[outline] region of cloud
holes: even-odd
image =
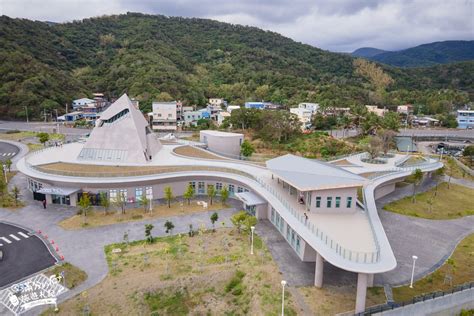
[[[357,48],[367,46],[390,50],[396,50],[434,41],[474,38],[474,19],[473,0],[395,0],[391,1],[375,0],[161,0],[110,0],[106,1],[94,0],[0,0],[0,13],[8,16],[60,22],[100,15],[124,13],[128,11],[176,16],[209,18],[230,23],[255,26],[278,32],[295,40],[310,44],[324,49],[336,51],[351,51]]]

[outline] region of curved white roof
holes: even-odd
[[[289,154],[266,161],[267,168],[283,180],[301,191],[308,191],[335,188],[361,186],[365,184],[367,180],[360,176],[328,163],[317,160],[313,160]]]

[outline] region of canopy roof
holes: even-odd
[[[85,160],[116,162],[143,163],[151,160],[153,156],[161,149],[162,145],[155,137],[142,113],[135,107],[127,95],[125,93],[107,109],[101,115],[79,155],[78,159]]]
[[[325,162],[300,157],[294,155],[289,154],[266,161],[267,168],[281,179],[293,186],[301,191],[308,191],[325,189],[338,188],[361,186],[365,183],[366,179],[343,169]]]

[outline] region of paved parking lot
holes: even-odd
[[[0,288],[17,281],[39,271],[56,264],[56,259],[50,253],[48,249],[42,241],[37,236],[29,235],[28,231],[18,227],[0,222],[0,249],[3,253],[3,259],[0,263]]]

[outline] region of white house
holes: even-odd
[[[457,113],[457,118],[458,128],[465,129],[470,129],[474,128],[474,110],[458,110]]]
[[[209,98],[209,104],[215,106],[221,106],[225,104],[225,100],[221,98]]]
[[[84,98],[79,99],[73,100],[72,105],[73,109],[75,110],[79,109],[83,107],[90,106],[94,106],[96,102],[94,99]]]
[[[377,115],[378,116],[383,117],[389,110],[384,108],[382,109],[379,108],[375,105],[366,105],[366,108],[369,113],[373,113]]]
[[[318,103],[310,103],[304,102],[306,103],[300,103],[298,104],[298,108],[307,110],[311,111],[312,114],[314,114],[318,111],[320,107]]]
[[[177,130],[177,110],[178,106],[176,101],[171,102],[152,102],[152,112],[148,114],[153,130],[160,131],[168,131],[173,132]]]
[[[231,113],[233,110],[239,109],[242,108],[238,105],[231,105],[227,106],[227,112]]]
[[[202,113],[201,111],[187,111],[183,113],[184,125],[187,126],[196,126],[198,121],[203,118]]]
[[[301,126],[302,130],[305,130],[311,123],[312,116],[313,112],[309,109],[302,108],[298,107],[299,108],[290,108],[290,113],[297,115],[300,122],[301,122]]]

